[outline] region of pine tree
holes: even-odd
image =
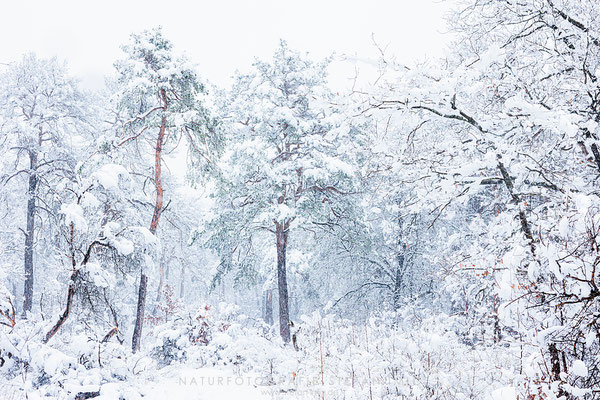
[[[353,146],[357,131],[342,123],[343,119],[332,103],[333,95],[326,85],[326,70],[329,60],[319,63],[312,62],[289,48],[285,42],[281,42],[270,63],[257,61],[251,73],[238,75],[226,105],[226,128],[228,140],[223,156],[220,160],[218,198],[220,218],[213,224],[217,232],[229,229],[237,233],[228,240],[219,239],[215,245],[226,259],[233,260],[232,255],[246,239],[250,242],[257,232],[270,232],[274,235],[277,263],[276,267],[279,304],[279,323],[281,336],[286,343],[290,341],[288,272],[286,259],[290,235],[294,227],[334,224],[340,217],[337,204],[341,198],[353,192],[356,174]]]
[[[23,232],[25,236],[24,253],[24,290],[23,315],[32,310],[34,291],[34,235],[39,226],[40,210],[51,213],[49,203],[54,195],[55,186],[60,177],[72,175],[75,164],[72,145],[89,130],[85,125],[86,120],[85,101],[74,80],[68,76],[66,66],[55,59],[39,59],[33,54],[27,54],[20,62],[11,64],[1,78],[0,109],[3,125],[0,135],[4,135],[5,146],[9,149],[6,156],[15,157],[12,171],[4,171],[3,185],[22,176],[27,177],[26,189],[26,223]]]
[[[163,36],[162,29],[158,28],[132,35],[128,44],[122,47],[127,56],[115,64],[118,74],[118,84],[120,89],[115,97],[116,107],[122,119],[123,138],[119,146],[131,146],[136,145],[144,156],[152,154],[153,162],[153,179],[155,190],[155,200],[149,229],[152,234],[157,234],[160,218],[164,208],[163,156],[167,148],[175,146],[184,135],[190,148],[200,154],[204,153],[211,121],[208,111],[203,105],[203,100],[206,90],[191,66],[184,58],[175,58],[172,43]],[[140,278],[136,320],[132,343],[133,352],[139,349],[142,332],[147,292],[147,275],[142,267]]]

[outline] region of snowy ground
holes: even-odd
[[[155,400],[174,399],[197,400],[257,400],[284,399],[288,400],[320,398],[322,392],[319,386],[312,385],[308,382],[299,381],[295,389],[286,391],[281,389],[276,386],[266,385],[264,381],[259,375],[247,374],[239,375],[228,369],[206,368],[193,369],[180,366],[175,366],[166,370],[161,371],[162,376],[154,382],[149,383],[138,390],[146,399]],[[118,399],[115,393],[111,393],[107,390],[105,394],[97,398],[108,400]],[[327,389],[323,392],[327,394]]]
[[[272,398],[264,387],[257,386],[253,383],[261,379],[249,376],[236,376],[232,371],[210,368],[193,369],[176,366],[168,371],[157,381],[150,384],[143,388],[143,393],[147,399],[153,400],[176,399],[204,400],[223,399],[235,399],[260,400]],[[110,399],[104,396],[100,399]]]
[[[312,398],[319,396],[321,392],[316,388],[308,386],[300,387],[292,391],[282,391],[277,386],[266,385],[264,381],[259,375],[247,374],[240,375],[235,373],[230,369],[206,368],[195,369],[180,365],[162,369],[158,377],[140,377],[144,382],[131,390],[131,394],[134,398],[140,395],[149,400],[181,399],[190,400],[231,400],[235,399],[254,400],[286,399],[290,400]],[[102,395],[96,398],[102,400],[117,400],[123,395],[127,395],[129,390],[121,384],[112,383],[103,385],[101,391]]]
[[[182,317],[149,330],[145,346],[135,355],[114,340],[102,345],[99,355],[98,344],[83,335],[62,335],[49,346],[21,339],[32,336],[24,327],[5,338],[16,345],[11,348],[18,359],[27,361],[28,366],[13,364],[0,369],[7,379],[0,387],[0,400],[43,399],[73,400],[81,392],[99,393],[100,400],[139,400],[190,399],[195,400],[262,399],[303,400],[324,398],[351,400],[377,399],[502,400],[515,400],[514,391],[515,382],[526,383],[525,378],[516,374],[520,347],[513,343],[475,346],[464,343],[464,335],[457,335],[463,320],[443,315],[421,318],[397,315],[402,321],[396,325],[390,317],[373,318],[363,325],[317,313],[303,318],[297,341],[298,349],[284,345],[273,332],[226,308],[216,306],[211,315],[192,320],[192,326]],[[206,338],[206,342],[195,341],[196,336]],[[206,336],[198,336],[199,328]]]

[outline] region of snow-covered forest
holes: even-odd
[[[28,53],[0,67],[0,399],[481,399],[485,400],[600,399],[600,4],[595,0],[459,0],[447,16],[451,39],[445,56],[407,63],[373,40],[378,59],[362,59],[372,72],[355,74],[346,88],[331,85],[332,65],[345,62],[339,53],[323,59],[282,39],[270,56],[239,67],[228,88],[211,83],[160,26],[122,37],[122,52],[100,90],[83,89],[65,60]]]

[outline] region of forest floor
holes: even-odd
[[[297,331],[297,346],[284,345],[275,330],[224,307],[215,307],[211,314],[201,313],[197,319],[175,318],[158,326],[150,327],[141,350],[135,354],[115,340],[105,343],[90,339],[85,333],[74,334],[75,326],[64,330],[48,345],[40,343],[35,333],[46,331],[33,322],[23,322],[0,337],[1,341],[13,354],[0,370],[0,400],[75,399],[85,393],[99,400],[180,400],[225,400],[234,399],[255,400],[332,399],[449,399],[516,400],[514,386],[528,383],[517,371],[537,363],[535,359],[525,360],[521,357],[522,345],[507,337],[501,343],[494,343],[490,334],[475,338],[465,330],[465,321],[461,318],[442,315],[399,314],[394,318],[384,315],[361,324],[318,313],[304,317]]]
[[[257,376],[237,376],[231,369],[203,368],[196,369],[180,366],[175,366],[163,371],[160,378],[144,387],[142,393],[146,399],[153,400],[178,399],[203,400],[221,399],[226,400],[242,399],[247,400],[261,400],[274,398],[268,390],[263,387],[255,385],[257,381]]]

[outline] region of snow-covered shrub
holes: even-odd
[[[183,307],[176,311],[173,308],[172,321],[156,325],[151,334],[155,341],[150,347],[150,353],[160,366],[169,365],[173,362],[187,360],[190,355],[202,364],[209,363],[215,363],[223,359],[224,355],[216,353],[224,348],[224,343],[229,342],[225,337],[229,338],[230,333],[237,332],[244,329],[241,324],[246,320],[245,316],[239,314],[237,307],[222,303],[215,307],[206,304],[196,308],[187,310]],[[238,358],[234,357],[229,361],[236,362]],[[212,361],[206,360],[209,354],[215,357],[209,357]],[[206,349],[194,349],[202,346]]]
[[[292,330],[297,349],[290,345],[286,346],[259,322],[246,318],[224,303],[215,307],[201,306],[198,312],[155,327],[152,333],[155,341],[149,352],[161,368],[176,361],[184,362],[187,367],[199,368],[216,367],[231,370],[234,374],[258,376],[262,385],[277,397],[307,398],[323,392],[329,399],[493,399],[508,392],[528,393],[525,376],[517,372],[522,361],[520,357],[522,349],[517,343],[489,341],[475,345],[466,343],[464,339],[464,316],[430,315],[407,307],[394,314],[385,314],[370,318],[364,325],[330,315],[321,315],[317,312],[303,318]],[[200,331],[204,340],[193,340]]]
[[[578,380],[585,379],[586,363],[573,363],[563,383],[549,382],[538,374],[540,361],[539,347],[515,341],[508,336],[497,344],[490,338],[484,342],[469,345],[464,339],[465,315],[430,314],[425,308],[405,307],[397,312],[373,316],[364,323],[358,323],[330,315],[313,314],[302,318],[292,329],[295,345],[284,345],[274,329],[269,329],[261,322],[242,315],[237,307],[222,303],[216,305],[182,306],[166,321],[148,330],[146,345],[134,356],[127,347],[114,340],[103,343],[77,324],[70,325],[48,345],[41,344],[39,338],[47,329],[48,321],[20,321],[12,328],[3,330],[0,337],[1,354],[11,351],[12,359],[0,368],[0,375],[7,383],[5,390],[18,390],[22,394],[59,398],[84,393],[99,393],[101,397],[113,393],[128,393],[127,398],[140,398],[149,382],[161,382],[182,370],[190,369],[197,371],[216,369],[238,376],[254,376],[260,388],[278,398],[300,399],[320,397],[323,392],[328,399],[512,399],[546,395],[551,399],[552,387],[560,384],[564,391],[581,394]]]
[[[0,356],[4,361],[0,367],[0,378],[4,383],[0,389],[0,398],[5,398],[10,392],[14,398],[38,397],[63,398],[68,395],[75,396],[79,393],[98,391],[102,384],[129,379],[131,375],[131,366],[120,370],[118,361],[126,358],[126,349],[116,342],[101,343],[101,340],[88,334],[82,325],[70,326],[65,335],[59,335],[48,345],[42,343],[42,339],[52,321],[36,320],[33,315],[27,320],[18,320],[13,328],[0,327]]]
[[[474,347],[466,345],[452,328],[461,322],[456,318],[444,315],[417,318],[411,313],[370,318],[366,324],[360,325],[315,313],[309,317],[305,317],[298,333],[298,370],[293,372],[296,380],[314,383],[331,398],[430,399],[451,399],[484,398],[485,394],[510,383],[514,375],[512,367],[516,361],[514,349],[497,346],[485,347]]]

